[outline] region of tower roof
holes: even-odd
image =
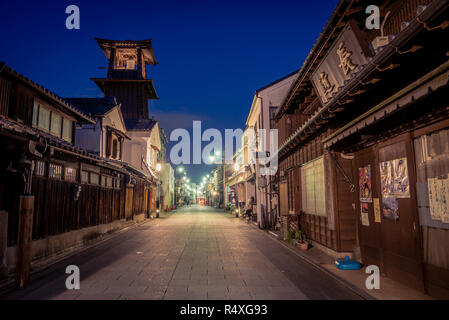
[[[127,47],[132,48],[134,47],[142,49],[142,54],[144,58],[144,63],[154,65],[158,64],[157,60],[156,60],[152,46],[152,39],[142,40],[132,41],[134,40],[114,40],[95,38],[107,58],[110,59],[111,49],[119,47]]]
[[[95,82],[100,89],[101,90],[105,93],[105,85],[110,84],[116,83],[123,84],[127,83],[131,84],[136,84],[140,85],[145,89],[146,99],[149,99],[158,100],[159,98],[156,92],[153,82],[153,80],[149,79],[125,79],[123,80],[115,79],[95,78],[91,78],[91,80]]]

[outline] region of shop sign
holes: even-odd
[[[344,86],[346,80],[350,79],[352,74],[356,72],[361,68],[368,63],[368,57],[372,54],[368,46],[361,35],[360,31],[355,23],[351,21],[346,26],[329,50],[312,75],[311,79],[317,93],[320,97],[321,101],[324,105],[328,103],[333,95],[340,87]]]

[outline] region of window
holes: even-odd
[[[62,167],[63,166],[50,163],[49,166],[48,176],[49,178],[60,179],[62,178]]]
[[[65,180],[70,181],[76,181],[76,177],[77,171],[75,168],[72,168],[66,167],[64,176]]]
[[[113,181],[112,177],[107,177],[106,180],[106,187],[111,188],[113,187]]]
[[[50,111],[50,109],[44,106],[40,103],[38,101],[34,101],[33,108],[32,122],[32,126],[51,133],[51,134],[63,139],[69,142],[73,142],[72,135],[72,128],[73,124],[72,121],[65,118],[56,112]]]
[[[73,125],[72,121],[65,118],[63,120],[63,125],[62,138],[67,141],[70,142],[72,142],[72,127]]]
[[[81,171],[81,183],[83,183],[88,184],[89,182],[89,172],[87,171],[83,171],[85,170]]]
[[[121,181],[121,177],[120,175],[116,178],[115,179],[115,188],[120,189]]]
[[[106,176],[102,175],[101,178],[101,186],[106,187]]]
[[[33,106],[32,124],[33,127],[37,127],[38,123],[38,115],[39,105],[35,100]]]
[[[90,172],[90,183],[95,185],[99,185],[100,183],[100,175],[96,173],[92,172]]]
[[[302,210],[309,214],[313,214],[322,216],[326,216],[325,188],[324,161],[322,157],[305,165],[301,169],[301,178]]]
[[[45,162],[41,161],[37,161],[36,163],[35,170],[35,175],[37,176],[44,177],[45,175]]]
[[[112,157],[115,159],[119,158],[118,157],[118,141],[117,139],[113,139],[112,146]]]
[[[114,68],[115,69],[137,70],[137,53],[136,49],[118,49],[116,54]]]
[[[50,111],[41,105],[39,105],[38,116],[38,120],[37,127],[44,130],[49,131],[50,127]]]
[[[61,116],[53,112],[51,114],[51,123],[50,132],[54,135],[58,137],[61,137],[62,118]]]
[[[270,128],[273,129],[275,128],[276,123],[276,119],[275,119],[277,107],[275,107],[271,106],[269,110],[270,114]]]

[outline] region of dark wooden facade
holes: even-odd
[[[95,155],[87,152],[60,138],[32,126],[33,106],[35,100],[45,101],[53,110],[57,110],[75,121],[95,122],[90,116],[81,112],[47,90],[2,64],[0,68],[0,164],[0,209],[8,212],[8,246],[17,244],[19,215],[19,197],[25,193],[25,179],[31,179],[31,195],[35,195],[32,239],[36,240],[84,228],[126,219],[133,219],[134,215],[148,214],[148,209],[145,205],[145,190],[149,188],[149,183],[144,175],[120,165],[114,165]],[[30,176],[25,169],[34,162],[34,173]],[[129,189],[133,190],[133,196],[127,200],[125,192]],[[132,208],[127,214],[126,210],[127,205]]]
[[[347,23],[357,23],[365,42],[370,43],[380,34],[376,30],[368,31],[363,27],[366,17],[363,8],[372,3],[362,1],[355,4],[341,1],[305,63],[277,115],[278,125],[290,114],[306,116],[298,117],[291,136],[279,135],[280,180],[289,186],[282,188],[289,196],[280,195],[280,200],[290,198],[283,214],[300,215],[300,225],[310,239],[337,251],[349,251],[355,246],[360,246],[362,263],[377,265],[387,276],[438,297],[449,297],[449,267],[442,258],[449,250],[447,224],[426,221],[426,213],[429,208],[427,196],[427,178],[442,178],[449,173],[446,167],[440,166],[423,177],[423,164],[417,162],[417,140],[426,135],[443,137],[448,127],[448,108],[447,81],[449,44],[441,40],[449,37],[445,22],[449,20],[449,9],[446,1],[405,0],[392,2],[379,1],[382,16],[391,11],[384,30],[386,35],[394,35],[393,41],[382,50],[371,50],[371,60],[340,86],[328,103],[322,103],[311,81],[312,75]],[[332,191],[332,199],[326,196],[327,216],[311,215],[302,209],[300,187],[296,185],[300,167],[321,156],[325,158],[326,183]],[[379,163],[402,158],[407,159],[410,196],[398,199],[400,218],[395,221],[384,218],[380,180]],[[372,168],[372,197],[380,200],[381,219],[375,217],[373,203],[368,203],[368,225],[362,222],[358,169],[368,165]],[[441,160],[449,144],[449,138],[439,138],[431,143]]]

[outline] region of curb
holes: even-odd
[[[345,287],[349,289],[360,297],[365,300],[377,300],[372,296],[354,285],[346,280],[335,274],[318,264],[303,253],[287,244],[283,240],[276,237],[267,231],[259,228],[256,226],[251,224],[252,227],[255,228],[263,234],[272,240],[278,243],[293,253],[297,256],[317,269],[328,275]]]

